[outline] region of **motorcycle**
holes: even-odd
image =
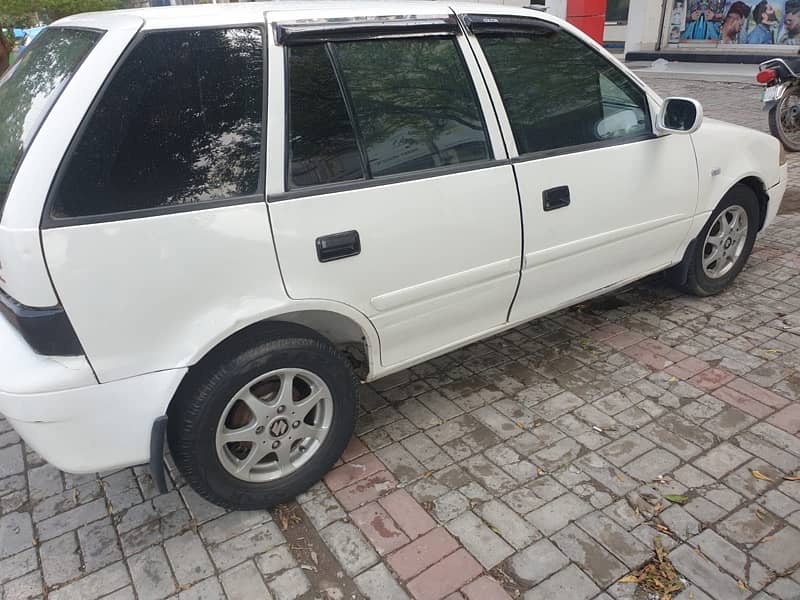
[[[771,134],[780,140],[786,149],[796,152],[800,150],[800,75],[794,69],[800,70],[800,58],[773,58],[760,64],[756,80],[761,84],[765,85],[762,95],[763,110],[769,110],[768,120]]]

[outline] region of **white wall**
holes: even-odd
[[[634,52],[650,52],[655,50],[658,42],[659,32],[664,4],[663,0],[635,0],[630,3],[628,22],[625,38],[625,53]]]

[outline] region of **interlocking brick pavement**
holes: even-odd
[[[679,599],[799,598],[800,584],[800,483],[783,477],[800,469],[800,234],[800,171],[792,171],[785,210],[771,229],[760,237],[748,266],[731,290],[710,299],[684,297],[655,277],[610,296],[573,307],[364,387],[356,435],[337,467],[292,505],[271,511],[229,513],[200,499],[171,467],[170,492],[158,496],[145,467],[87,476],[66,475],[46,464],[0,419],[0,599],[153,599],[352,598],[453,600],[643,598],[634,585],[618,580],[650,559],[657,535],[687,585]],[[703,102],[707,115],[766,130],[755,85],[652,79],[661,94],[695,96]],[[669,494],[688,496],[684,506],[668,502]],[[800,157],[790,156],[792,170]]]

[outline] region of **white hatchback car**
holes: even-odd
[[[42,33],[0,83],[0,294],[0,410],[28,444],[58,468],[75,472],[106,470],[149,461],[162,487],[164,438],[181,472],[200,494],[225,507],[254,508],[285,501],[313,484],[334,464],[351,436],[356,415],[357,375],[368,382],[658,271],[689,292],[708,296],[729,286],[747,260],[758,231],[773,221],[788,181],[785,160],[777,141],[765,134],[705,119],[697,102],[679,98],[663,100],[594,42],[568,24],[531,10],[467,3],[329,3],[316,1],[161,8],[79,15],[60,20]]]

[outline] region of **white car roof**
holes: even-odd
[[[154,7],[80,14],[64,18],[52,24],[58,26],[79,26],[112,29],[120,22],[129,20],[125,16],[137,17],[144,22],[143,29],[147,30],[222,25],[263,24],[265,12],[274,20],[279,20],[282,13],[290,20],[295,13],[304,18],[350,17],[404,15],[412,17],[449,14],[454,11],[460,13],[500,14],[536,17],[547,20],[556,21],[554,17],[542,12],[518,7],[472,2],[453,3],[430,1],[410,1],[406,2],[369,0],[356,2],[348,1],[313,0],[274,0],[266,2],[255,2]]]

